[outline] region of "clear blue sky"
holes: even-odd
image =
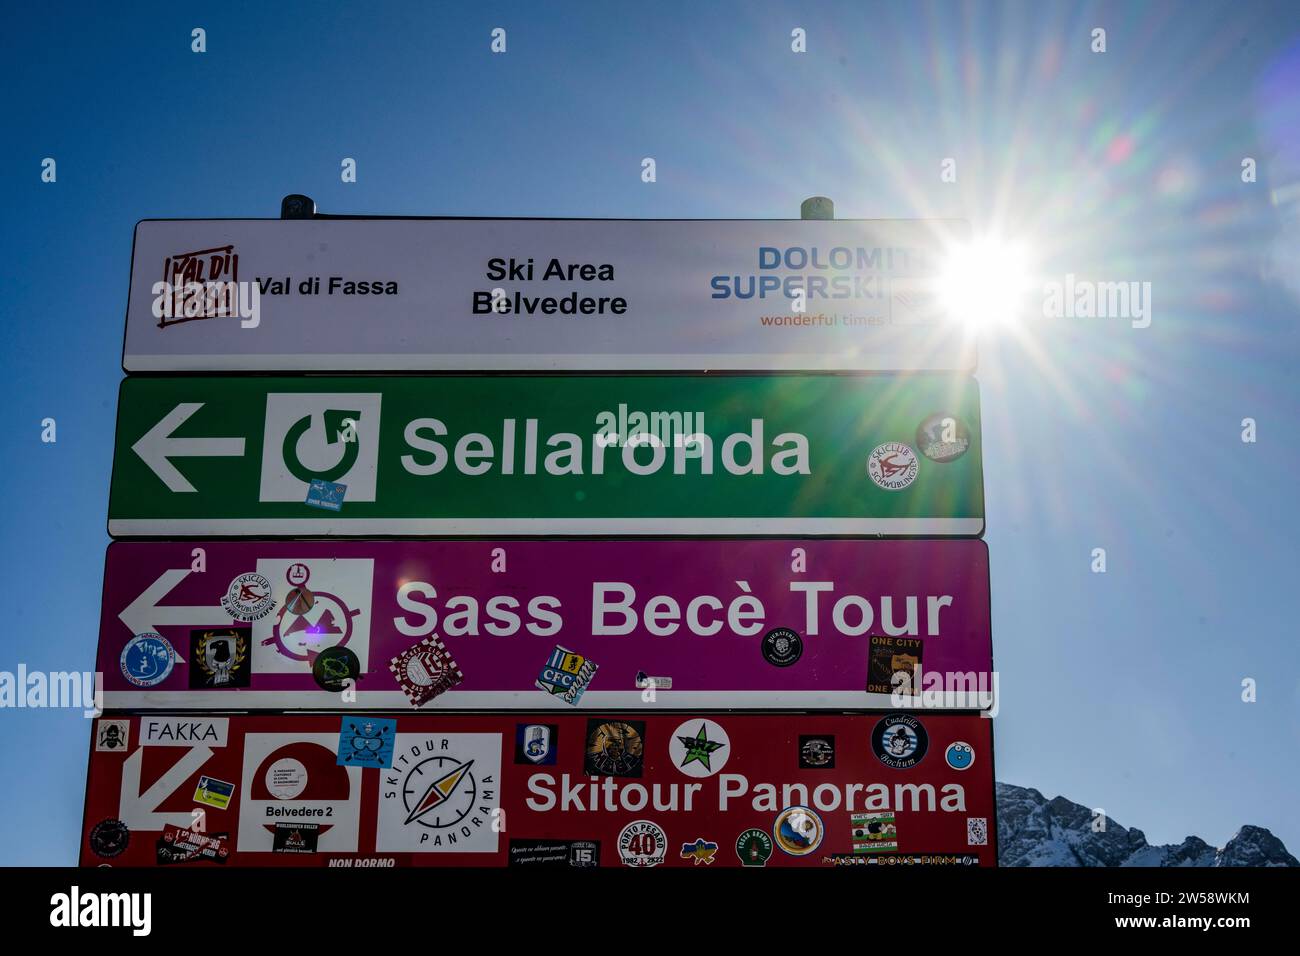
[[[131,4],[26,4],[10,9],[1,39],[5,134],[0,152],[0,253],[4,266],[0,369],[5,415],[1,571],[8,617],[0,669],[79,670],[93,667],[111,451],[132,229],[140,217],[275,217],[282,194],[305,191],[327,212],[511,216],[794,217],[805,195],[831,195],[843,217],[957,216],[1026,240],[1046,275],[1153,282],[1154,322],[1141,331],[1120,320],[1034,320],[985,344],[981,366],[996,655],[1004,701],[996,726],[998,778],[1095,806],[1162,843],[1194,833],[1220,845],[1244,822],[1267,825],[1299,853],[1300,656],[1295,615],[1284,606],[1297,593],[1300,228],[1300,9],[1295,3],[1017,4]],[[75,862],[90,725],[76,712],[0,711],[0,864]],[[508,54],[489,54],[489,30],[507,28]],[[1108,573],[1089,573],[1092,548],[1108,549]],[[58,444],[40,443],[40,420],[57,418]],[[58,160],[58,184],[39,182],[43,157]],[[358,160],[358,183],[340,183],[341,158]],[[790,53],[790,30],[807,29],[808,54]],[[1244,416],[1258,419],[1258,444],[1239,441]],[[940,182],[941,158],[957,158],[958,183]],[[190,53],[192,27],[207,29],[208,53]],[[1107,53],[1089,52],[1090,30],[1107,28]],[[643,156],[657,158],[658,183],[640,182]],[[1258,679],[1258,703],[1240,702],[1240,681]],[[1257,159],[1258,183],[1241,182],[1240,160]]]

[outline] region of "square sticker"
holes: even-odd
[[[200,776],[197,786],[192,799],[196,802],[219,809],[224,810],[228,807],[235,788],[234,784],[206,776]]]
[[[426,732],[397,734],[396,743],[397,756],[391,769],[381,771],[379,805],[375,845],[377,852],[460,853],[494,853],[498,851],[501,764],[503,743],[501,734],[477,733],[430,734]]]
[[[393,749],[396,732],[396,720],[364,717],[344,717],[341,725],[337,765],[388,768],[392,766]]]

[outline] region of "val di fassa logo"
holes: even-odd
[[[498,431],[455,434],[445,418],[419,417],[404,424],[405,453],[398,460],[408,474],[427,477],[451,470],[469,478],[495,472],[504,475],[601,475],[619,468],[633,475],[670,474],[793,475],[811,475],[808,436],[798,432],[772,434],[763,418],[751,418],[748,430],[721,435],[707,431],[702,412],[639,412],[622,405],[616,410],[602,410],[594,415],[590,435],[546,430],[538,417],[503,417]],[[314,481],[345,485],[347,502],[376,501],[382,395],[378,393],[270,393],[267,398],[259,500],[265,502],[303,501]]]

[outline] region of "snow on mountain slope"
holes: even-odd
[[[1139,867],[1300,866],[1300,862],[1288,853],[1283,843],[1265,828],[1245,825],[1221,848],[1216,848],[1191,835],[1178,845],[1150,846],[1141,830],[1123,827],[1110,818],[1105,821],[1105,831],[1094,832],[1092,810],[1061,797],[1049,800],[1035,789],[997,783],[999,858],[1001,866]]]

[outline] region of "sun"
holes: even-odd
[[[955,244],[949,248],[939,278],[938,293],[947,312],[963,325],[973,330],[983,330],[1016,322],[1022,315],[1025,297],[1031,285],[1031,273],[1028,255],[1024,243],[995,237],[983,237],[966,243]]]

